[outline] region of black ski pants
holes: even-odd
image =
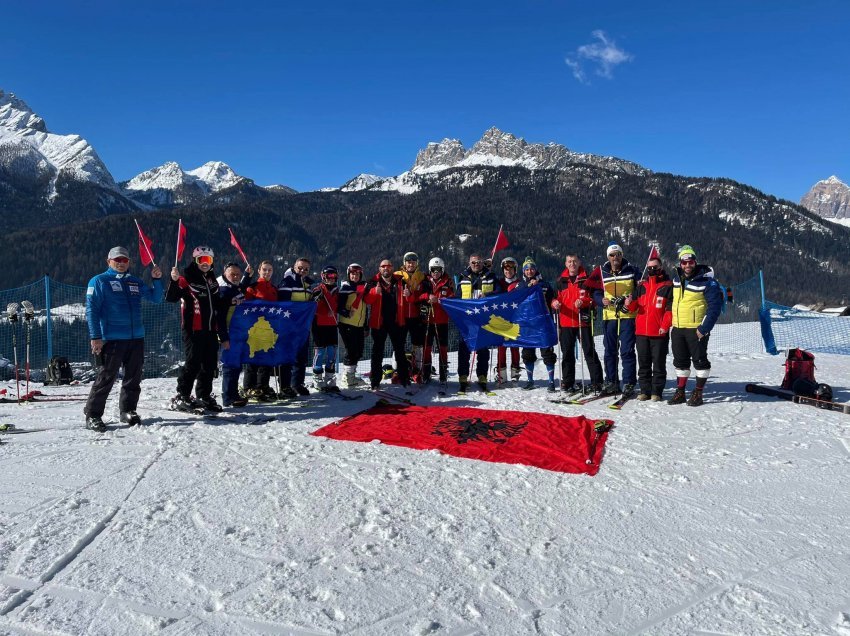
[[[579,332],[581,332],[581,343],[583,355],[588,368],[590,384],[601,385],[603,381],[603,371],[601,363],[595,348],[595,344],[591,328],[587,326],[580,329],[576,327],[560,327],[560,343],[562,355],[561,368],[562,383],[568,387],[573,386],[576,380],[575,375],[576,360],[574,351],[576,342],[579,338]]]
[[[211,397],[213,382],[217,368],[219,346],[217,334],[209,331],[183,331],[185,362],[178,375],[177,384],[177,391],[180,396],[189,397],[195,385],[195,398],[203,400]]]
[[[458,376],[468,378],[471,364],[470,358],[471,352],[462,337],[459,342],[458,353]],[[476,379],[482,376],[486,377],[488,374],[488,369],[490,357],[490,352],[489,348],[476,350]]]
[[[371,384],[374,388],[381,381],[385,346],[387,338],[389,337],[393,350],[399,382],[406,387],[409,383],[409,365],[405,355],[405,344],[407,332],[405,327],[394,324],[385,324],[384,328],[371,330],[373,344],[371,356]]]
[[[119,408],[122,413],[136,410],[139,400],[144,358],[144,339],[105,341],[102,351],[102,366],[90,392],[84,411],[87,416],[94,417],[103,417],[106,401],[120,370],[123,366],[124,372],[119,401]]]
[[[666,361],[669,350],[669,336],[665,334],[664,336],[656,336],[652,337],[639,335],[636,338],[636,346],[638,361],[638,376],[640,392],[645,395],[662,395],[666,382]]]
[[[279,367],[262,366],[251,364],[246,364],[243,377],[243,387],[246,392],[255,389],[267,389],[270,385],[270,379],[272,372],[277,370]]]
[[[698,340],[695,328],[680,328],[674,327],[671,331],[671,346],[673,354],[673,363],[675,368],[681,370],[689,370],[692,364],[697,371],[710,369],[711,365],[706,354],[709,340],[709,334]]]
[[[357,365],[363,356],[366,332],[366,328],[343,323],[339,323],[339,333],[342,339],[344,346],[343,364],[349,366]]]

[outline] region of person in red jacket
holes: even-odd
[[[559,339],[562,355],[561,390],[573,392],[583,391],[584,387],[575,385],[575,342],[579,340],[588,366],[590,381],[590,391],[595,392],[601,391],[603,379],[603,370],[595,346],[592,330],[591,311],[594,305],[591,289],[586,288],[587,274],[578,255],[569,253],[565,260],[565,267],[556,285],[556,296],[550,307],[558,312],[559,324]]]
[[[244,375],[243,386],[246,396],[255,401],[262,402],[267,402],[277,398],[276,394],[269,384],[272,371],[275,367],[261,366],[247,363]],[[271,281],[273,273],[273,265],[271,261],[265,260],[260,263],[258,270],[258,280],[248,285],[245,291],[245,301],[258,300],[277,302],[278,298],[277,289]]]
[[[672,322],[672,307],[673,291],[672,282],[664,270],[660,259],[654,258],[648,261],[644,278],[640,283],[633,296],[626,297],[626,307],[629,312],[637,311],[636,322],[636,345],[638,360],[639,400],[661,401],[666,381],[666,360],[669,349],[669,332]]]
[[[367,292],[363,299],[371,306],[369,322],[373,343],[371,357],[371,372],[370,383],[373,390],[378,389],[382,376],[383,357],[387,336],[392,344],[399,381],[404,386],[409,386],[409,371],[405,351],[406,323],[403,292],[405,288],[405,282],[401,275],[394,274],[392,261],[385,259],[380,262],[379,271],[367,285]]]
[[[445,391],[447,382],[448,360],[448,315],[441,305],[441,299],[454,297],[454,285],[452,280],[445,271],[445,263],[440,257],[434,257],[429,262],[429,276],[422,282],[419,300],[427,311],[425,322],[426,328],[425,332],[423,365],[422,372],[426,382],[430,379],[432,362],[432,345],[435,334],[439,349],[439,376],[440,390]]]
[[[333,266],[325,266],[321,272],[321,283],[313,290],[313,295],[318,304],[312,327],[312,333],[314,348],[313,367],[313,387],[320,391],[339,392],[336,382],[336,354],[338,339],[338,321],[337,317],[338,297],[338,269]]]

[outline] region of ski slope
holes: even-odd
[[[440,404],[614,418],[600,472],[594,477],[469,460],[373,443],[338,442],[308,435],[319,427],[373,405],[373,394],[350,402],[321,397],[302,406],[262,406],[251,410],[276,415],[275,422],[251,426],[169,412],[162,408],[174,391],[174,380],[145,381],[139,412],[154,425],[99,434],[82,429],[81,401],[0,405],[0,420],[34,432],[2,436],[0,459],[4,479],[0,521],[0,634],[450,634],[789,634],[850,634],[850,416],[743,393],[745,382],[779,383],[783,359],[762,354],[716,354],[703,408],[632,402],[616,413],[598,402],[582,407],[550,404],[545,390],[502,389],[490,399],[479,393],[441,398]],[[848,357],[817,355],[817,378],[833,385],[838,401],[850,400]],[[437,402],[435,386],[414,397],[417,403]],[[85,396],[88,386],[69,389]]]

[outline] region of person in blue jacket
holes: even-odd
[[[144,357],[144,329],[141,312],[142,298],[160,304],[163,300],[162,271],[155,265],[151,272],[153,286],[149,287],[139,278],[130,274],[130,258],[127,248],[117,246],[110,250],[107,257],[108,270],[94,277],[88,283],[86,299],[86,313],[92,353],[101,358],[102,363],[99,374],[92,387],[84,409],[87,428],[100,432],[107,429],[102,419],[107,398],[122,366],[124,374],[119,400],[120,420],[131,425],[142,424],[136,410],[140,394]]]

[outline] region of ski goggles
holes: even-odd
[[[431,273],[441,273],[444,271],[442,267],[433,267],[429,269]]]
[[[685,256],[681,258],[680,259],[680,264],[695,263],[696,261],[695,257],[691,255],[687,256]]]
[[[214,260],[213,256],[206,255],[202,255],[195,258],[195,262],[199,265],[205,264],[208,265],[212,265]]]
[[[123,257],[117,257],[110,260],[120,264],[128,264],[129,262],[129,258]]]

